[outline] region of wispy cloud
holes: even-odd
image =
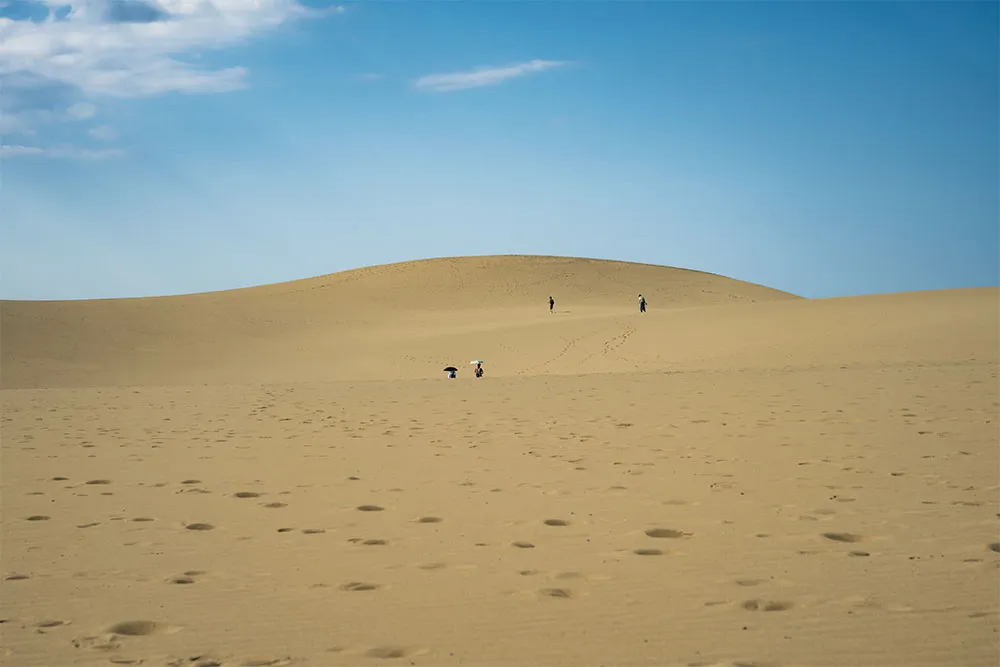
[[[115,148],[103,149],[91,149],[72,146],[47,147],[16,145],[6,145],[0,144],[0,160],[22,157],[39,157],[46,158],[97,161],[120,157],[124,155],[124,150]]]
[[[91,128],[88,133],[92,138],[103,141],[115,141],[118,137],[118,132],[113,128],[106,125]]]
[[[461,72],[431,74],[420,77],[413,84],[416,89],[431,92],[448,92],[495,85],[514,79],[568,65],[567,61],[535,60],[503,66],[489,66]]]
[[[320,9],[301,5],[299,0],[4,0],[0,2],[0,133],[30,135],[46,124],[91,118],[97,113],[101,97],[136,98],[174,92],[210,94],[239,90],[247,85],[247,69],[236,63],[220,67],[204,67],[191,62],[201,52],[244,43],[294,20],[342,13],[339,4]]]
[[[67,114],[70,118],[78,120],[84,120],[92,117],[96,114],[97,108],[93,103],[85,102],[80,102],[71,105],[67,109]]]

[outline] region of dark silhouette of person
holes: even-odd
[[[550,314],[554,312],[554,304],[555,302],[552,296],[550,296],[549,299]]]
[[[643,295],[639,294],[638,299],[640,312],[642,313],[646,312],[646,301]]]

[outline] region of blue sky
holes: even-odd
[[[719,273],[814,297],[1000,284],[1000,48],[1000,13],[996,2],[508,2],[297,2],[293,0],[0,0],[0,298],[39,299],[139,296],[224,289],[307,277],[366,265],[436,256],[519,253],[586,256],[665,264]]]

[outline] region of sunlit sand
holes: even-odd
[[[973,666],[997,664],[1000,631],[998,385],[1000,289],[988,288],[811,300],[716,275],[654,266],[548,257],[431,259],[235,291],[158,298],[67,302],[2,302],[2,652],[4,664],[26,667],[73,665],[589,665]],[[484,359],[485,378],[475,379],[469,360]],[[637,294],[647,295],[649,312],[638,313]]]

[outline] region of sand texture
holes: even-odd
[[[409,665],[991,666],[1000,663],[1000,453],[998,378],[1000,290],[991,288],[811,300],[714,275],[659,267],[563,258],[497,257],[422,261],[235,291],[161,298],[71,302],[2,302],[0,663],[13,666],[120,665],[219,667]],[[468,360],[486,359],[486,377],[474,379]],[[637,293],[648,295],[650,312],[637,313]],[[448,363],[461,368],[455,381],[440,371]]]

